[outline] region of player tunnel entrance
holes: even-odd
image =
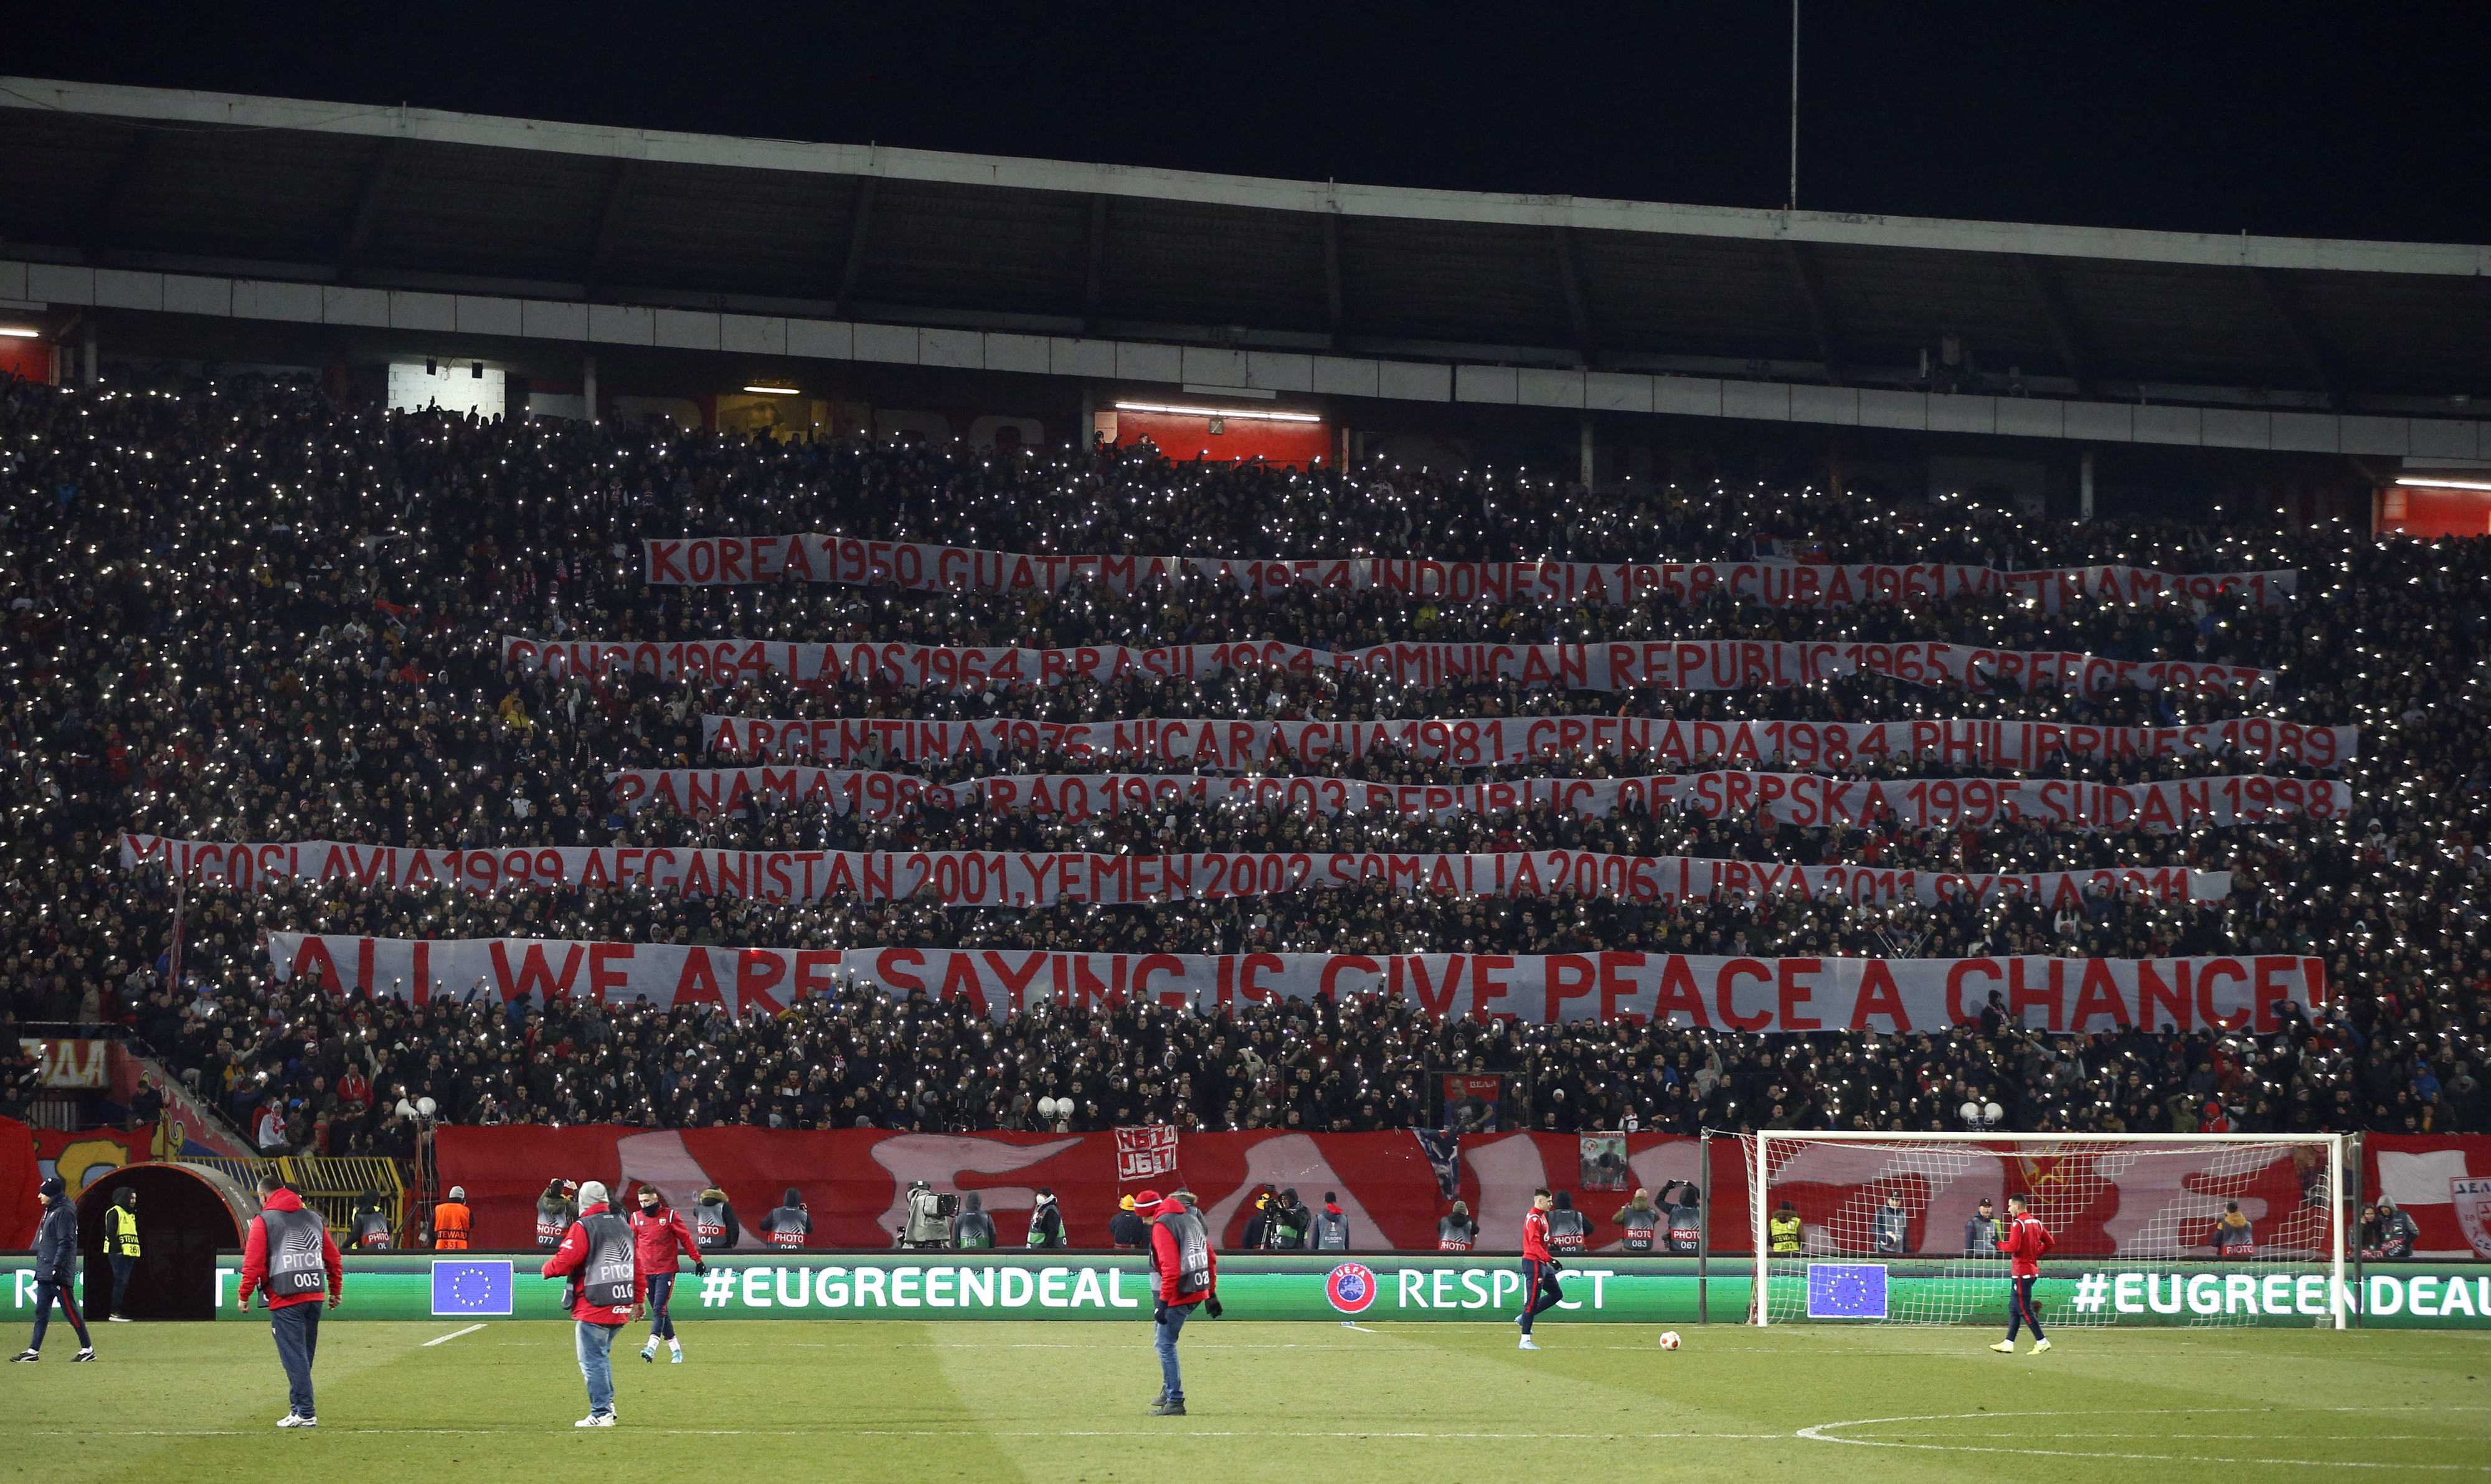
[[[114,1274],[103,1251],[106,1208],[123,1188],[136,1192],[140,1251],[120,1310],[132,1320],[209,1320],[215,1316],[217,1266],[239,1267],[247,1223],[258,1205],[240,1185],[215,1170],[175,1162],[129,1165],[97,1178],[76,1201],[84,1271],[81,1311],[93,1323],[101,1323],[110,1308]]]

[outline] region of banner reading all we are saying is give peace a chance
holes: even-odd
[[[2279,1004],[2310,1009],[2326,996],[2323,960],[2274,955],[2142,960],[2009,957],[1962,959],[1758,958],[1610,951],[1561,955],[1069,953],[997,948],[773,948],[507,939],[410,940],[273,932],[267,945],[278,979],[315,983],[334,993],[590,997],[609,1003],[713,1004],[736,1013],[775,1013],[801,999],[854,984],[960,998],[977,1012],[998,1016],[1046,1004],[1102,1008],[1131,1002],[1206,1009],[1331,996],[1389,995],[1433,1015],[1510,1016],[1534,1024],[1636,1015],[1684,1026],[1766,1033],[1863,1030],[1900,1033],[1941,1030],[1978,1017],[1995,993],[2006,1014],[2037,1029],[2087,1033],[2132,1027],[2272,1032],[2281,1028]]]

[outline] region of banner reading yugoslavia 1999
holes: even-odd
[[[1019,1320],[1142,1320],[1152,1312],[1150,1279],[1140,1258],[1046,1254],[928,1252],[881,1255],[712,1260],[707,1274],[680,1273],[668,1312],[681,1324],[705,1319]],[[1511,1320],[1523,1301],[1517,1262],[1457,1255],[1236,1255],[1221,1258],[1219,1292],[1227,1318],[1247,1321],[1475,1322]],[[2330,1322],[2329,1278],[2322,1267],[2244,1269],[2188,1263],[2098,1266],[2052,1262],[2036,1295],[2048,1323],[2072,1328],[2153,1326],[2315,1327]],[[542,1254],[455,1256],[349,1254],[341,1319],[561,1319],[562,1282],[539,1277]],[[1702,1274],[1692,1259],[1604,1256],[1568,1266],[1561,1276],[1567,1299],[1540,1323],[1737,1324],[1748,1318],[1753,1269],[1736,1262],[1714,1262]],[[2341,1291],[2349,1317],[2367,1327],[2491,1329],[2491,1266],[2401,1265],[2373,1269]],[[2007,1286],[1994,1264],[1975,1274],[1959,1264],[1919,1271],[1897,1266],[1889,1296],[1967,1324],[2004,1318]],[[1774,1278],[1776,1324],[1799,1318],[1804,1277]],[[218,1281],[218,1318],[239,1319],[230,1268]]]

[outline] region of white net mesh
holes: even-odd
[[[2056,1240],[2043,1273],[2109,1263],[2153,1269],[2157,1265],[2220,1264],[2225,1273],[2323,1273],[2333,1262],[2335,1192],[2326,1140],[2083,1142],[2010,1136],[1979,1140],[1832,1140],[1776,1133],[1764,1141],[1768,1168],[1749,1186],[1766,1233],[1769,1319],[1776,1324],[1810,1318],[1809,1268],[1823,1287],[1845,1262],[1881,1267],[1886,1322],[1933,1324],[2004,1321],[2008,1263],[1990,1243],[2004,1233],[2008,1195],[2020,1195]],[[2181,1306],[2179,1279],[2153,1288],[2151,1311],[2167,1323],[2249,1323],[2234,1313],[2202,1314]],[[2062,1308],[2047,1321],[2078,1326],[2113,1323],[2113,1311]],[[1849,1316],[1837,1298],[1819,1293],[1818,1317]],[[1747,1170],[1755,1172],[1758,1139],[1746,1136]],[[1792,1217],[1798,1220],[1798,1252],[1788,1252]]]

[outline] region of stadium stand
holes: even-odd
[[[1651,487],[1613,498],[1511,471],[1315,470],[1171,461],[1143,446],[1011,456],[859,439],[785,443],[609,423],[489,422],[342,406],[303,386],[164,381],[0,388],[0,506],[7,522],[9,1017],[129,1027],[245,1127],[274,1106],[292,1149],[407,1155],[421,1097],[446,1121],[971,1129],[1038,1127],[1040,1097],[1070,1097],[1068,1125],[1374,1130],[1437,1122],[1433,1072],[1504,1070],[1535,1128],[1949,1128],[1962,1104],[1998,1101],[2018,1129],[2473,1132],[2491,1117],[2476,1072],[2491,1049],[2491,947],[2476,938],[2484,906],[2491,544],[2257,525],[2035,523],[1968,502],[1884,507],[1806,490]],[[1350,995],[1216,1007],[1101,1002],[981,1014],[961,997],[838,984],[775,1010],[502,996],[489,986],[324,985],[273,974],[269,934],[1140,953],[1700,954],[1920,959],[2262,955],[2321,963],[2327,998],[2232,1030],[2137,1024],[2054,1034],[2011,1009],[1911,1035],[1835,1029],[1772,1037],[1624,1017],[1555,1024],[1424,1011],[1400,996]],[[314,842],[461,852],[565,849],[1147,855],[1573,853],[1940,874],[2109,873],[2106,887],[1884,900],[1713,871],[1718,890],[1450,893],[1383,883],[1111,904],[578,884],[494,888],[216,867],[166,872],[165,842]],[[1197,568],[1011,592],[919,591],[894,583],[653,584],[645,540],[816,533],[1008,551],[1214,557],[1953,564],[2011,572],[2113,565],[2184,573],[2298,572],[2290,598],[2206,590],[2045,601],[2009,586],[1836,607],[1729,597],[1611,602],[1256,586]],[[1734,690],[1313,666],[997,684],[867,663],[823,679],[762,666],[660,675],[514,659],[597,640],[677,648],[730,636],[785,645],[1068,649],[1282,642],[1331,654],[1383,644],[1928,646],[2099,656],[2124,670],[1939,675],[1882,665]],[[1362,791],[1785,771],[1881,783],[2055,780],[2126,788],[2240,779],[2234,806],[2104,828],[1889,802],[1811,825],[1729,794],[1596,793],[1597,805],[1309,808],[1304,800],[1127,795],[1097,810],[982,807],[977,788],[1112,769],[1167,781],[1307,774]],[[1913,747],[1871,757],[1671,756],[1669,724],[1933,722],[2154,729],[2189,746]],[[1346,755],[1073,751],[1053,727],[1133,719],[1383,723],[1388,740]],[[929,754],[894,726],[828,760],[880,792],[630,790],[801,758],[742,722],[952,722],[973,744]],[[1633,722],[1598,745],[1465,759],[1392,722],[1560,717]],[[2161,684],[2163,660],[2252,677],[2238,684]]]

